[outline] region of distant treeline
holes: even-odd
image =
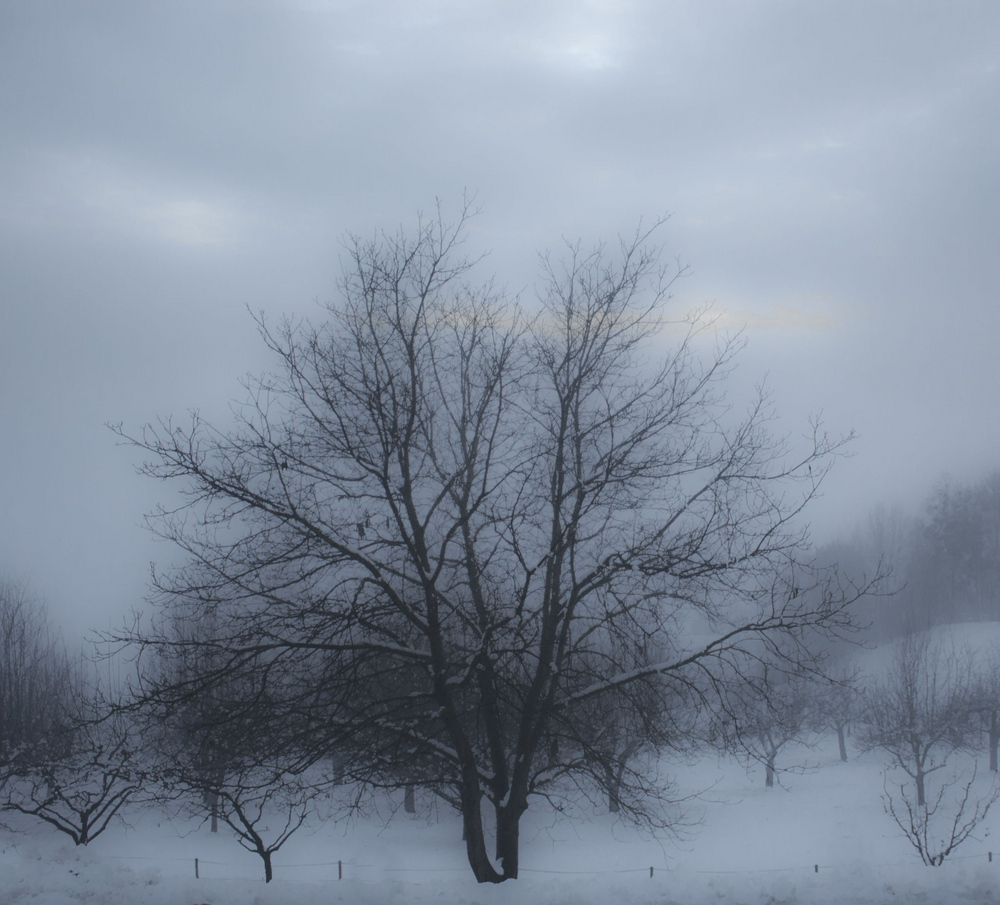
[[[979,480],[964,485],[943,481],[930,493],[917,516],[906,514],[900,506],[878,505],[850,539],[831,544],[819,552],[823,563],[836,563],[850,575],[873,574],[880,563],[891,572],[884,598],[873,600],[868,614],[877,637],[886,638],[936,625],[975,621],[1000,621],[1000,469]]]

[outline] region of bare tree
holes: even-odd
[[[972,699],[972,658],[931,640],[925,632],[906,636],[897,642],[893,659],[887,673],[870,683],[866,689],[862,741],[868,749],[882,749],[888,753],[894,763],[914,780],[917,807],[926,807],[926,777],[944,768],[952,754],[968,743],[968,721]]]
[[[848,728],[855,720],[859,711],[858,691],[851,679],[839,678],[832,682],[826,691],[821,702],[822,713],[837,735],[840,762],[848,762],[848,756],[846,740]]]
[[[79,693],[73,699],[74,718],[32,752],[32,757],[20,765],[4,786],[0,808],[37,818],[71,837],[76,845],[86,845],[102,834],[127,804],[140,794],[146,782],[146,771],[136,758],[138,745],[124,713],[104,713],[102,704]]]
[[[147,754],[161,780],[161,792],[165,785],[175,789],[179,783],[187,792],[198,790],[200,803],[208,813],[211,832],[218,833],[221,804],[218,789],[228,786],[232,768],[268,749],[264,735],[260,744],[253,744],[250,738],[260,710],[257,685],[250,676],[242,676],[228,670],[217,645],[214,622],[210,615],[197,621],[189,611],[163,625],[162,630],[174,643],[160,647],[158,660],[148,664],[142,679],[168,685],[177,691],[169,709],[127,708],[142,724]],[[205,682],[207,675],[215,675],[215,681]]]
[[[994,644],[990,650],[979,652],[974,661],[970,705],[970,710],[977,715],[987,737],[987,748],[989,755],[989,770],[995,774],[998,769],[998,748],[1000,748],[1000,646]]]
[[[266,883],[273,879],[273,856],[303,824],[311,812],[316,790],[303,777],[286,774],[281,764],[261,758],[238,760],[230,757],[226,769],[209,772],[191,767],[190,763],[176,762],[159,777],[167,797],[186,799],[200,813],[206,800],[213,802],[212,820],[220,820],[232,830],[241,846],[260,857],[264,867]]]
[[[196,417],[187,429],[165,420],[128,439],[149,458],[144,473],[179,484],[187,506],[154,514],[152,527],[191,556],[189,567],[155,578],[164,613],[196,606],[216,619],[222,664],[199,679],[208,688],[225,672],[258,675],[272,699],[273,728],[296,772],[338,751],[351,777],[372,785],[423,785],[459,802],[469,863],[478,880],[497,882],[518,876],[519,824],[531,798],[569,788],[575,776],[593,773],[572,720],[589,718],[589,701],[644,710],[664,685],[710,703],[741,670],[746,646],[796,640],[806,630],[849,628],[847,606],[858,593],[819,574],[792,588],[784,578],[806,548],[801,513],[843,443],[815,428],[800,456],[769,435],[763,393],[736,419],[719,391],[740,343],[723,339],[705,364],[695,354],[701,321],[664,332],[670,277],[647,233],[588,253],[571,246],[564,262],[546,259],[539,312],[530,318],[491,283],[471,285],[469,261],[460,257],[466,216],[456,224],[421,222],[416,233],[350,240],[341,301],[329,307],[327,325],[259,325],[281,371],[251,382],[234,430],[218,430]],[[165,682],[145,687],[144,700],[165,707],[194,690]],[[121,637],[146,649],[176,646],[178,642],[153,630]],[[655,794],[633,817],[668,825]]]
[[[639,682],[616,695],[587,697],[553,714],[541,749],[552,773],[547,794],[549,801],[558,808],[564,807],[563,796],[581,794],[596,805],[602,796],[609,812],[642,822],[652,800],[669,798],[673,786],[665,778],[658,762],[663,752],[670,750],[685,752],[691,748],[698,714],[689,694],[687,698],[668,682]],[[630,649],[594,652],[592,656],[608,656],[621,665],[630,663],[636,668],[650,661],[649,652],[638,643]],[[568,780],[563,789],[555,779],[560,775]],[[589,667],[596,672],[601,667],[592,661]]]
[[[811,723],[816,730],[824,731],[833,730],[837,736],[839,757],[842,763],[848,761],[847,739],[849,728],[862,717],[862,698],[858,670],[847,660],[834,656],[824,662],[824,676],[822,680],[812,683],[809,694],[811,699],[809,706]],[[843,655],[843,651],[836,651],[835,654]]]
[[[213,792],[223,804],[221,811],[222,819],[233,830],[242,846],[260,857],[264,866],[266,883],[273,878],[273,856],[302,825],[310,813],[314,792],[300,777],[282,777],[278,780],[273,773],[269,776],[259,774],[239,775],[231,784],[218,786]],[[269,830],[277,819],[276,830]]]
[[[309,816],[317,791],[315,786],[285,771],[289,759],[283,756],[283,740],[273,734],[272,714],[274,706],[270,690],[261,675],[230,669],[213,618],[195,619],[188,613],[162,628],[172,642],[158,648],[159,657],[147,664],[142,680],[167,685],[175,691],[168,707],[137,706],[134,700],[118,708],[140,722],[144,750],[141,755],[151,775],[149,797],[168,807],[179,804],[183,809],[209,821],[213,833],[223,824],[231,828],[242,846],[262,858],[267,883],[273,878],[272,858]]]
[[[805,766],[779,767],[777,757],[793,747],[813,747],[817,729],[822,725],[822,712],[818,704],[820,694],[828,684],[821,675],[794,663],[790,659],[774,662],[764,659],[752,670],[748,670],[741,681],[728,695],[725,708],[721,711],[720,734],[726,748],[749,763],[756,763],[765,766],[765,787],[773,788],[778,773],[784,771],[802,771]]]
[[[966,781],[956,773],[951,782],[942,783],[931,803],[917,803],[905,783],[890,787],[887,778],[885,782],[884,807],[916,850],[926,866],[940,866],[949,855],[970,836],[986,817],[990,809],[1000,796],[1000,788],[994,780],[986,792],[973,793],[977,771],[974,764],[970,778]]]

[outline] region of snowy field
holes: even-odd
[[[77,849],[66,838],[44,828],[0,835],[0,903],[117,905],[327,905],[331,903],[426,905],[433,903],[562,905],[776,903],[923,903],[1000,902],[1000,856],[989,862],[988,853],[1000,840],[990,829],[1000,829],[1000,809],[942,868],[925,867],[882,808],[881,758],[871,755],[840,763],[832,746],[794,752],[791,759],[811,762],[811,772],[781,775],[782,788],[765,789],[761,772],[713,756],[677,771],[682,789],[712,788],[693,806],[701,816],[686,842],[655,840],[600,814],[583,821],[556,820],[541,810],[527,813],[522,827],[522,878],[497,887],[476,885],[464,860],[458,817],[426,800],[415,818],[398,811],[386,827],[384,817],[346,823],[327,822],[298,832],[274,858],[275,879],[265,886],[260,859],[241,848],[224,826],[213,836],[206,826],[146,816],[112,828],[86,848]],[[199,880],[194,877],[194,858],[199,858]]]

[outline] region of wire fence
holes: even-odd
[[[435,875],[469,873],[469,867],[388,867],[348,860],[340,859],[335,861],[286,863],[282,861],[276,867],[281,869],[322,868],[337,869],[338,880],[351,879],[372,879],[372,874],[402,874]],[[677,868],[649,866],[628,868],[592,868],[584,870],[564,869],[520,868],[519,875],[603,876],[608,875],[641,874],[654,878],[657,874],[668,875]],[[855,865],[813,863],[809,865],[797,865],[788,867],[731,869],[723,870],[692,869],[691,873],[702,875],[745,875],[791,873],[815,873],[846,869],[854,869]],[[236,867],[235,862],[206,860],[198,858],[161,857],[122,855],[103,855],[108,859],[151,862],[156,864],[185,862],[192,865],[194,876],[201,879],[201,867]],[[974,861],[993,863],[994,853],[990,851],[976,854],[949,856],[947,862]],[[918,865],[920,860],[914,858],[868,865],[875,868],[903,867]]]

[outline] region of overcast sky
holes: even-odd
[[[688,2],[611,0],[535,2],[345,2],[134,2],[4,0],[0,16],[0,569],[27,580],[73,636],[142,604],[150,560],[169,562],[173,553],[137,526],[166,489],[134,475],[135,452],[118,446],[104,422],[124,422],[127,429],[194,408],[223,423],[241,375],[268,365],[247,310],[317,315],[316,300],[335,300],[340,235],[410,224],[438,198],[454,211],[468,189],[484,209],[473,225],[472,245],[491,252],[487,266],[515,291],[531,285],[538,250],[558,248],[564,236],[591,242],[633,229],[640,216],[672,215],[661,235],[668,253],[692,266],[675,295],[678,312],[711,300],[727,325],[747,330],[739,380],[752,383],[767,372],[784,431],[801,432],[813,411],[835,432],[858,431],[854,459],[839,464],[812,516],[818,540],[846,529],[878,501],[918,502],[945,472],[962,481],[1000,465],[1000,420],[997,409],[1000,277],[1000,2],[977,2]]]

